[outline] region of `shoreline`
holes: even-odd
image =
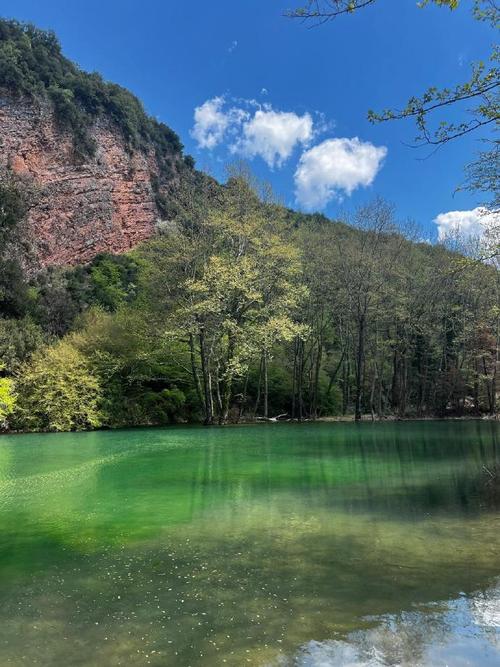
[[[354,423],[370,424],[391,422],[410,422],[415,421],[438,422],[477,421],[500,422],[500,413],[493,415],[473,415],[437,417],[429,416],[412,416],[402,417],[391,415],[373,418],[369,415],[364,415],[360,421],[356,422],[354,415],[334,416],[325,416],[314,419],[291,419],[259,418],[246,420],[242,419],[238,422],[222,424],[215,423],[207,426],[200,422],[181,422],[173,424],[141,424],[68,431],[33,430],[29,431],[12,431],[4,430],[0,431],[0,436],[17,436],[33,434],[76,433],[90,433],[116,431],[132,429],[151,429],[185,427],[198,427],[202,428],[246,426],[269,424],[285,424],[344,423]]]
[[[473,415],[451,416],[440,417],[436,416],[409,416],[403,417],[392,415],[371,418],[371,415],[364,415],[361,420],[361,423],[391,422],[422,421],[500,421],[500,414],[491,415],[487,414],[483,415]],[[354,415],[346,415],[344,416],[330,416],[320,417],[313,421],[324,422],[355,422]]]

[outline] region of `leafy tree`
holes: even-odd
[[[68,276],[66,271],[59,267],[50,267],[38,273],[33,281],[32,288],[34,297],[31,312],[35,320],[49,336],[61,337],[71,329],[75,318],[80,311],[82,306],[73,296],[68,287]]]
[[[210,209],[204,220],[191,227],[187,224],[173,231],[161,241],[149,246],[144,257],[151,268],[149,279],[150,292],[159,291],[159,307],[170,312],[168,328],[171,339],[184,341],[190,348],[192,376],[205,414],[205,423],[213,423],[216,413],[220,422],[227,421],[232,400],[234,380],[247,374],[249,364],[255,356],[268,355],[274,342],[289,337],[295,329],[292,314],[302,293],[298,283],[301,269],[298,253],[284,238],[284,229],[273,208],[267,217],[258,199],[245,180],[234,178],[229,181],[221,209]]]
[[[0,359],[3,366],[3,370],[8,374],[12,374],[21,363],[28,361],[31,356],[36,350],[42,346],[44,339],[41,329],[29,316],[22,319],[4,319],[0,318]]]
[[[79,333],[73,342],[88,362],[102,389],[101,418],[103,424],[110,426],[146,424],[161,424],[184,419],[189,415],[194,417],[199,407],[188,400],[187,396],[192,386],[186,365],[188,361],[188,350],[177,344],[167,344],[157,333],[162,325],[151,311],[140,307],[122,309],[112,314],[95,309],[88,310],[78,323]]]
[[[27,314],[31,301],[31,297],[28,283],[20,263],[16,258],[0,258],[0,315],[8,317],[22,317]]]
[[[62,340],[35,353],[31,361],[25,364],[16,372],[15,389],[18,399],[14,422],[16,426],[25,429],[60,431],[80,430],[97,427],[101,424],[100,405],[102,394],[98,379],[92,374],[88,361],[78,350],[71,340]]]

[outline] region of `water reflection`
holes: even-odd
[[[488,665],[497,650],[498,589],[491,584],[500,573],[499,504],[494,475],[499,463],[499,424],[468,422],[344,425],[263,426],[207,430],[184,428],[0,439],[0,582],[2,586],[0,664],[95,665],[259,665],[418,665],[454,664]]]
[[[496,667],[500,660],[500,586],[496,585],[487,591],[437,604],[422,611],[405,612],[397,616],[388,616],[378,619],[378,626],[372,629],[350,633],[346,638],[322,641],[311,641],[301,647],[292,658],[281,657],[275,664],[284,667],[464,667],[477,664],[483,667]]]

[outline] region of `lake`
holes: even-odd
[[[500,424],[486,421],[416,422],[368,423],[269,424],[218,428],[179,427],[68,434],[36,434],[0,437],[0,665],[105,666],[123,665],[327,667],[395,665],[433,667],[500,664],[500,478]]]

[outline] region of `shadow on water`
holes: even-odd
[[[186,428],[20,437],[0,441],[0,582],[2,586],[0,664],[107,665],[214,665],[227,664],[283,665],[404,664],[409,651],[439,665],[449,641],[466,636],[463,652],[471,664],[486,664],[499,646],[475,636],[471,628],[483,628],[471,610],[483,597],[494,606],[498,601],[499,505],[489,474],[499,463],[499,425],[481,422],[441,423],[416,422],[401,424],[282,425],[203,430]]]

